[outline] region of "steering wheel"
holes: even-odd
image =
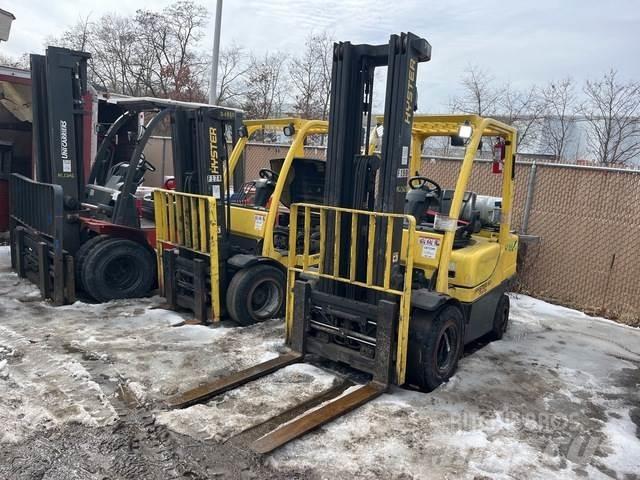
[[[419,189],[423,189],[430,193],[434,192],[438,196],[440,196],[442,190],[439,184],[432,180],[426,177],[422,176],[414,176],[409,179],[409,184],[410,188],[414,190]],[[431,188],[427,186],[428,184],[432,186]]]
[[[264,168],[259,170],[259,177],[268,180],[276,182],[278,178],[278,173],[277,173],[270,169]]]
[[[138,165],[138,167],[151,172],[155,172],[156,171],[156,167],[148,161],[146,159],[144,156],[141,156],[140,161]]]

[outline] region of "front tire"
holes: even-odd
[[[76,253],[74,259],[76,282],[76,287],[85,291],[85,287],[83,281],[83,273],[84,264],[90,251],[94,249],[99,244],[113,238],[106,235],[97,235],[90,238],[82,244]]]
[[[414,326],[410,335],[413,338],[409,347],[408,357],[410,361],[407,380],[421,390],[429,392],[433,390],[453,376],[457,368],[458,360],[461,355],[463,347],[463,315],[459,308],[448,304],[432,318],[420,318],[420,312],[414,313]]]
[[[104,302],[115,299],[144,297],[148,295],[154,286],[156,274],[156,260],[148,248],[136,242],[120,238],[112,238],[99,243],[87,253],[82,268],[82,283],[86,292],[97,301]]]
[[[508,327],[510,308],[510,302],[509,298],[506,294],[502,294],[496,308],[496,311],[494,315],[493,326],[491,334],[494,340],[498,340],[502,339]]]
[[[259,264],[238,271],[232,278],[227,288],[226,301],[227,310],[232,319],[239,324],[244,326],[283,316],[284,310],[285,274],[273,265]]]

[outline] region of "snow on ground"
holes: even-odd
[[[396,388],[368,404],[265,457],[264,465],[282,475],[307,474],[322,478],[640,478],[640,331],[524,296],[512,295],[511,327],[504,339],[487,345],[462,359],[456,376],[430,395]],[[0,246],[0,425],[0,444],[19,443],[31,434],[74,422],[90,428],[112,424],[118,416],[117,400],[126,390],[137,404],[151,405],[158,422],[179,433],[210,442],[212,450],[235,435],[331,387],[340,380],[337,375],[308,364],[294,365],[203,404],[168,412],[161,403],[170,396],[205,381],[271,358],[282,350],[283,325],[277,320],[246,328],[181,325],[183,316],[158,308],[162,299],[127,300],[95,305],[80,302],[57,309],[40,300],[36,288],[9,271],[8,249]]]

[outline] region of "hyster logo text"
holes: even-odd
[[[61,158],[64,160],[68,159],[68,143],[67,126],[67,122],[64,120],[60,120],[60,132]]]
[[[416,59],[410,58],[409,63],[409,76],[408,80],[405,110],[404,121],[410,125],[412,121],[413,114],[415,102],[415,93],[416,71],[417,64]]]
[[[209,128],[210,144],[210,173],[213,175],[219,175],[219,166],[217,146],[217,130],[212,127]]]

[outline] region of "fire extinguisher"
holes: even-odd
[[[503,138],[499,137],[496,142],[493,146],[493,152],[492,173],[497,174],[501,174],[504,162],[506,149],[506,144]]]

